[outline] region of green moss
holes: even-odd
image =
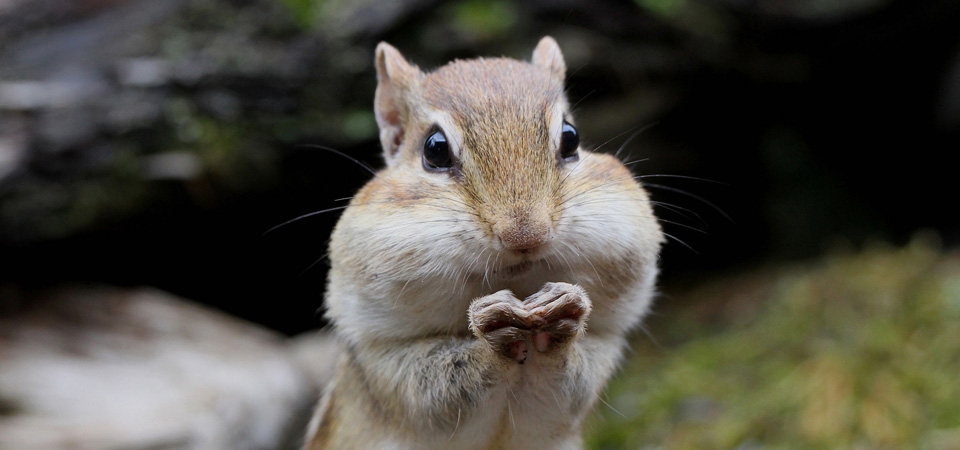
[[[876,245],[860,253],[831,256],[814,267],[785,270],[770,280],[772,295],[753,320],[710,335],[696,335],[672,348],[656,348],[648,342],[637,342],[635,356],[609,388],[607,396],[612,408],[601,405],[588,427],[588,449],[658,448],[677,449],[728,449],[753,446],[782,449],[837,448],[960,448],[960,307],[960,254],[942,254],[927,240],[919,239],[903,248]],[[688,324],[677,324],[681,329],[696,329]]]

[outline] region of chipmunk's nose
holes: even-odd
[[[515,213],[496,221],[493,225],[493,231],[506,249],[524,252],[540,247],[548,241],[551,233],[549,217],[543,214],[536,214],[529,211]]]

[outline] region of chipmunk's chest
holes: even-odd
[[[486,450],[535,449],[581,449],[579,414],[560,406],[569,402],[564,393],[554,391],[558,386],[564,384],[558,373],[544,370],[534,358],[518,368],[511,378],[492,389],[490,395],[473,413],[469,418],[465,418],[449,438],[436,448],[456,448]]]

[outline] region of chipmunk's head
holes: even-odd
[[[522,298],[537,291],[547,282],[560,281],[581,285],[595,298],[649,298],[662,236],[646,194],[628,169],[615,157],[583,149],[564,92],[566,64],[555,40],[545,36],[535,48],[530,62],[498,57],[458,60],[426,73],[406,61],[395,48],[382,42],[376,49],[377,86],[375,112],[387,167],[355,195],[331,237],[328,315],[348,334],[409,330],[411,326],[424,333],[467,329],[465,310],[471,299],[505,288]],[[593,326],[626,329],[638,314],[624,314],[619,301],[595,302]],[[646,308],[646,301],[631,303],[637,309]]]
[[[421,175],[459,192],[504,250],[522,253],[533,251],[551,240],[557,213],[558,187],[565,174],[579,159],[579,139],[563,89],[566,66],[557,42],[546,36],[537,45],[530,63],[501,57],[452,62],[427,75],[407,62],[395,48],[385,43],[378,45],[375,58],[378,78],[375,106],[386,161],[389,167],[404,166],[418,170]]]

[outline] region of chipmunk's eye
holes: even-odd
[[[453,163],[453,159],[448,142],[442,131],[433,131],[428,136],[424,143],[422,160],[424,168],[429,171],[443,171],[452,167]]]
[[[563,162],[570,162],[578,160],[578,150],[580,142],[578,133],[575,127],[568,122],[564,121],[562,125],[562,131],[559,149],[559,153],[560,157]]]

